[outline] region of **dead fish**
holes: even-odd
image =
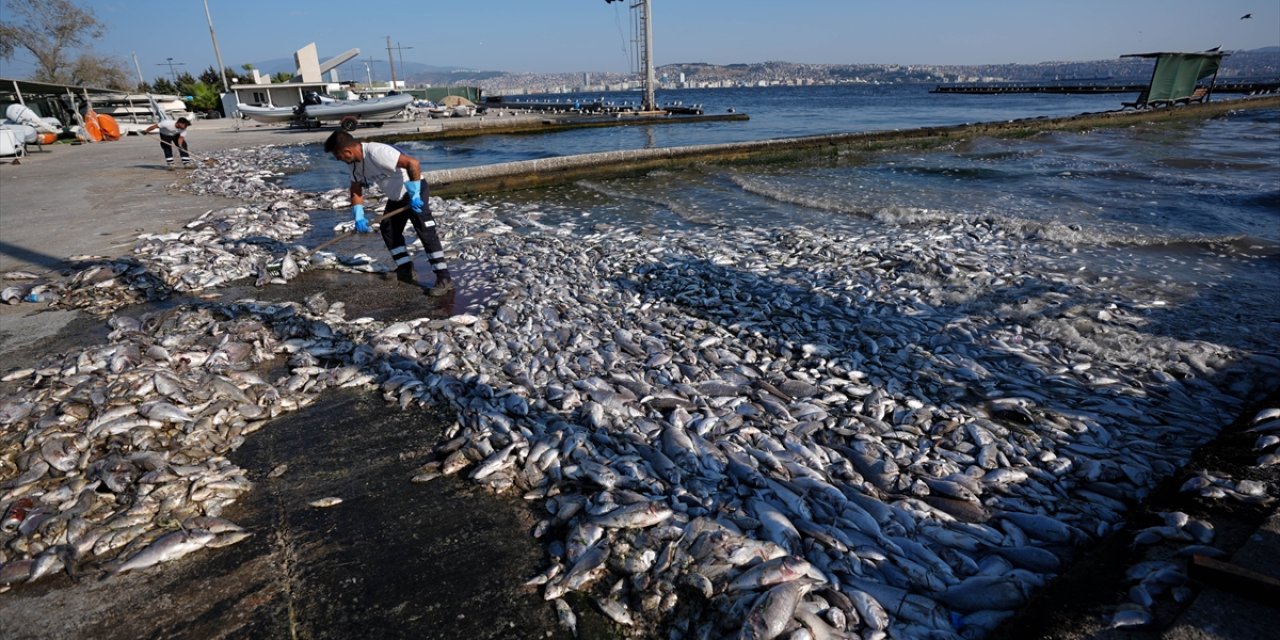
[[[335,496],[331,496],[314,500],[309,502],[308,505],[315,508],[328,508],[342,503],[343,499]]]
[[[577,638],[577,623],[576,616],[573,612],[571,607],[562,599],[558,598],[553,601],[557,614],[559,624],[568,631],[571,637]]]
[[[247,531],[230,531],[225,533],[219,534],[211,541],[206,544],[206,548],[213,549],[229,546],[240,542],[254,535]]]
[[[188,412],[170,403],[162,401],[156,401],[145,403],[138,408],[139,413],[152,420],[171,423],[186,422],[191,422],[195,420]]]
[[[554,600],[571,590],[577,590],[594,580],[598,575],[598,570],[603,569],[606,561],[609,556],[609,548],[600,544],[596,544],[582,553],[572,567],[560,577],[547,583],[544,593],[545,600]]]
[[[29,416],[36,407],[35,403],[27,401],[14,401],[10,400],[5,402],[0,407],[0,425],[9,425],[24,419]]]
[[[644,528],[653,526],[665,521],[673,515],[673,510],[658,502],[641,502],[618,507],[604,514],[592,518],[592,522],[605,527],[618,528]]]
[[[1007,611],[1015,609],[1026,603],[1029,595],[1027,586],[1015,577],[1005,576],[976,575],[966,579],[960,583],[936,594],[938,601],[957,611],[964,613],[986,610],[996,610]]]
[[[801,598],[810,589],[809,585],[801,581],[793,581],[777,585],[758,598],[747,615],[738,637],[744,640],[773,640],[781,635],[793,617]]]
[[[128,571],[145,568],[161,563],[175,560],[204,547],[215,538],[215,534],[206,530],[193,530],[189,531],[177,531],[166,534],[126,561],[109,570],[112,575]]]
[[[3,376],[0,380],[7,382],[29,377],[35,373],[35,369],[29,367],[27,368],[17,369]]]
[[[293,258],[292,254],[287,254],[282,260],[280,268],[280,276],[287,280],[291,280],[297,277],[300,273],[300,269],[297,262]]]
[[[0,586],[4,586],[23,583],[29,579],[32,574],[35,561],[34,559],[19,559],[0,564]]]
[[[598,608],[608,617],[616,623],[628,626],[634,625],[634,621],[629,611],[623,604],[616,600],[611,598],[596,598],[595,601]]]
[[[726,588],[733,590],[748,590],[771,586],[799,579],[815,571],[809,562],[792,556],[786,556],[764,562],[754,566],[738,575]]]

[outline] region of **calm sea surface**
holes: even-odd
[[[1213,119],[1076,133],[1048,133],[1021,140],[981,139],[941,150],[877,153],[838,163],[736,168],[711,167],[492,196],[485,201],[519,216],[535,215],[541,225],[574,224],[588,229],[593,222],[664,227],[802,226],[844,233],[893,225],[936,225],[939,231],[991,219],[1021,230],[1027,252],[1063,253],[1063,269],[1122,274],[1137,287],[1166,287],[1184,311],[1174,320],[1189,337],[1213,338],[1227,332],[1235,343],[1272,353],[1280,351],[1280,155],[1280,110],[1251,110]],[[589,129],[548,135],[496,136],[401,145],[433,170],[601,151],[700,144],[1070,115],[1114,109],[1133,96],[979,95],[934,95],[927,86],[878,87],[810,87],[659,92],[660,103],[701,104],[709,114],[733,110],[750,115],[750,121]],[[289,178],[289,186],[318,191],[347,185],[348,171],[313,146],[304,150],[315,159],[310,170]],[[316,225],[331,224],[346,212],[316,212]],[[622,100],[626,95],[583,95],[583,99]],[[369,251],[381,249],[371,237]]]

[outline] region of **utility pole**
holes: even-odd
[[[409,46],[402,46],[398,41],[395,47],[399,56],[400,70],[402,75],[404,75],[406,84],[407,86],[407,76],[404,72],[403,67],[403,57],[402,50],[407,49],[412,49],[415,47]]]
[[[220,54],[208,5],[208,0],[204,0],[204,6],[215,54],[216,59],[222,83],[223,91],[225,93],[229,92],[229,87],[223,63]]]
[[[391,88],[396,89],[396,76],[394,63],[394,59],[392,56],[392,49],[390,36],[387,36],[387,49],[391,80]]]
[[[180,62],[176,63],[172,62],[173,58],[171,57],[166,57],[167,63],[157,63],[157,66],[169,66],[174,84],[177,85],[177,80],[175,66],[185,66],[185,63]]]

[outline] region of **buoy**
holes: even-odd
[[[84,128],[85,133],[89,140],[98,142],[103,140],[103,134],[98,122],[98,114],[91,109],[85,112],[84,118],[85,122]]]
[[[15,123],[27,125],[37,129],[42,132],[57,132],[57,128],[43,119],[35,112],[23,105],[14,103],[8,106],[5,111],[5,117]]]
[[[119,140],[121,136],[120,129],[116,120],[110,114],[97,114],[97,124],[104,140],[111,141]]]

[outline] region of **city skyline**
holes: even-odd
[[[955,3],[938,0],[878,4],[828,0],[800,0],[790,3],[714,0],[679,3],[654,0],[654,55],[656,65],[699,62],[725,64],[782,61],[797,63],[991,64],[1110,59],[1128,53],[1156,50],[1251,49],[1280,45],[1280,0],[1230,0],[1214,4],[1195,0],[1133,0],[1123,3],[1082,0],[1071,3],[1032,3],[995,0]],[[361,60],[387,61],[387,37],[395,60],[436,66],[522,73],[625,72],[634,69],[629,1],[565,0],[537,4],[519,0],[489,0],[483,12],[453,2],[433,6],[377,1],[363,3],[357,13],[350,3],[314,0],[305,6],[237,0],[207,0],[225,66],[238,70],[242,64],[289,57],[296,50],[314,41],[323,59],[359,47]],[[118,58],[133,72],[131,56],[135,51],[145,80],[171,76],[171,70],[196,74],[216,64],[203,2],[192,0],[172,4],[161,12],[137,3],[110,1],[83,2],[107,28],[104,37],[90,44],[93,52]],[[21,51],[4,65],[3,76],[26,77],[35,67]]]

